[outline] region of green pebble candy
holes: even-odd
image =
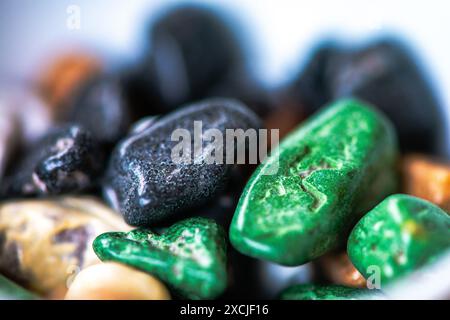
[[[17,285],[6,278],[0,275],[0,300],[32,300],[36,299],[36,296]]]
[[[427,201],[407,195],[397,194],[387,198],[362,218],[352,231],[348,243],[348,253],[352,262],[362,275],[366,277],[375,276],[374,272],[379,270],[381,285],[386,284],[419,268],[424,265],[432,262],[448,249],[450,248],[450,216],[440,208]]]
[[[196,217],[181,221],[173,225],[160,235],[145,229],[138,229],[127,233],[121,232],[114,232],[102,234],[95,239],[93,246],[96,253],[101,260],[114,261],[126,264],[147,272],[159,278],[188,299],[213,299],[223,292],[227,284],[226,261],[226,248],[225,233],[221,227],[212,220]]]
[[[382,294],[377,290],[353,288],[337,285],[322,286],[318,285],[296,285],[284,290],[280,295],[280,300],[365,300],[382,299]]]
[[[255,172],[248,183],[241,197],[230,228],[230,239],[234,247],[245,254],[285,265],[300,265],[322,255],[345,241],[345,236],[360,216],[396,189],[395,163],[397,155],[396,140],[392,126],[380,113],[356,100],[342,100],[326,108],[297,129],[284,140]]]

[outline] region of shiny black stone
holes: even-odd
[[[74,96],[68,109],[68,115],[66,120],[71,123],[75,123],[79,124],[89,131],[95,140],[102,144],[111,145],[115,143],[126,134],[131,121],[129,111],[120,81],[117,77],[110,75],[100,75],[92,78],[82,86]]]
[[[299,100],[309,114],[313,113],[325,104],[343,97],[357,97],[370,103],[383,111],[396,127],[401,150],[407,152],[411,151],[437,153],[445,125],[443,111],[432,89],[412,52],[402,43],[392,38],[384,38],[360,47],[351,47],[328,42],[317,48],[290,89],[292,96]]]
[[[191,5],[182,5],[169,10],[157,18],[155,22],[150,24],[146,36],[148,43],[146,48],[137,62],[125,68],[122,75],[123,86],[129,103],[133,110],[136,119],[146,115],[165,114],[184,104],[217,96],[241,100],[261,116],[268,107],[265,90],[254,78],[250,70],[242,42],[230,20],[222,14],[206,7]]]
[[[53,195],[81,191],[92,187],[103,165],[103,159],[97,144],[86,130],[77,125],[68,125],[52,130],[32,147],[24,153],[22,159],[13,167],[12,172],[6,179],[2,193],[8,197],[14,197],[44,195]]]
[[[232,173],[233,164],[208,164],[203,161],[195,163],[198,159],[202,159],[208,151],[206,147],[209,142],[203,141],[203,152],[192,159],[191,163],[184,162],[176,163],[172,160],[172,148],[181,141],[172,141],[171,136],[175,129],[185,129],[189,131],[193,140],[194,135],[193,131],[194,121],[202,121],[203,132],[211,128],[219,129],[223,134],[226,129],[235,129],[240,128],[244,130],[251,128],[259,129],[261,124],[256,115],[243,105],[236,101],[224,99],[211,99],[184,107],[155,121],[151,120],[149,125],[141,125],[142,130],[137,130],[118,144],[112,155],[103,188],[105,197],[112,206],[122,213],[127,223],[137,226],[146,226],[172,218],[178,215],[182,216],[189,209],[205,203],[215,197],[225,186],[228,179]]]

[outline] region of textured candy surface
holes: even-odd
[[[123,221],[119,215],[94,198],[86,197],[62,197],[49,200],[26,200],[5,202],[0,205],[0,272],[25,287],[46,297],[58,299],[63,297],[67,288],[67,283],[76,272],[86,267],[100,262],[92,249],[92,243],[96,236],[109,231],[129,231],[130,229]]]
[[[32,147],[24,156],[13,170],[12,174],[8,176],[4,186],[3,193],[9,196],[14,196],[53,195],[84,190],[93,186],[102,166],[102,157],[98,150],[96,142],[92,140],[90,133],[76,125],[68,125],[64,127],[56,129],[45,136]]]
[[[126,264],[147,272],[157,277],[179,292],[183,296],[190,299],[210,299],[219,295],[225,290],[227,282],[226,263],[226,247],[225,234],[222,228],[211,220],[197,217],[183,220],[173,225],[160,235],[149,230],[139,229],[126,233],[108,233],[98,236],[93,244],[94,250],[101,260],[108,261],[114,261]]]
[[[190,207],[200,205],[211,199],[224,187],[225,183],[231,172],[232,165],[212,163],[208,164],[204,160],[211,150],[207,146],[210,141],[203,140],[202,152],[193,154],[193,146],[190,161],[173,162],[172,153],[175,146],[181,144],[180,140],[172,140],[172,134],[177,129],[186,129],[190,134],[192,146],[195,134],[194,129],[194,121],[201,121],[203,132],[213,128],[225,133],[226,129],[241,129],[246,130],[250,128],[259,129],[260,122],[256,115],[244,106],[236,101],[223,99],[212,99],[188,106],[148,124],[143,123],[144,129],[133,133],[122,141],[113,152],[103,190],[105,196],[114,208],[122,213],[127,223],[137,226],[147,226],[166,219]]]
[[[280,299],[285,300],[364,300],[381,299],[382,295],[378,291],[374,290],[353,288],[342,286],[329,286],[307,285],[296,285],[284,290],[280,295]]]
[[[362,212],[369,209],[387,195],[395,191],[396,183],[394,168],[396,157],[396,143],[394,134],[390,125],[379,113],[355,100],[344,100],[334,104],[327,108],[287,137],[273,153],[256,171],[246,186],[235,213],[230,230],[230,238],[233,246],[244,254],[286,265],[299,265],[318,257],[343,242],[346,233]]]
[[[373,274],[372,267],[377,267],[380,272],[381,286],[409,273],[426,264],[433,262],[442,253],[450,247],[450,217],[438,207],[424,200],[406,195],[397,194],[387,198],[362,218],[352,231],[348,243],[348,255],[355,266],[366,278]]]

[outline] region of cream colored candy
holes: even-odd
[[[170,294],[164,285],[158,280],[148,274],[118,263],[108,262],[107,263],[99,264],[86,268],[77,275],[74,281],[71,285],[65,299],[70,300],[166,300],[170,299]]]
[[[0,205],[0,239],[4,239],[0,244],[0,271],[28,288],[48,298],[58,299],[63,298],[67,290],[67,286],[75,274],[86,267],[100,262],[92,248],[92,243],[96,236],[109,231],[123,231],[131,229],[123,221],[119,215],[96,199],[88,197],[61,197],[50,200],[33,200],[11,201]]]

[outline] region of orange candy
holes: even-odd
[[[415,155],[409,155],[403,158],[401,166],[402,176],[402,192],[427,200],[437,205],[446,211],[450,211],[450,164],[431,158],[421,155],[413,154]]]
[[[82,83],[101,70],[101,63],[97,57],[84,53],[69,53],[58,57],[54,60],[46,67],[44,67],[44,72],[38,80],[38,86],[43,97],[50,106],[52,106],[57,118],[62,111],[57,109],[69,100],[73,93],[77,90]]]

